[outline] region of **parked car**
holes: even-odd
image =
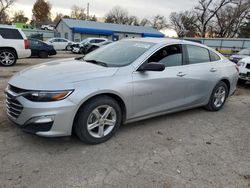
[[[43,30],[49,30],[53,31],[55,28],[55,26],[53,25],[42,25],[41,28]]]
[[[78,53],[76,54],[82,53],[83,55],[86,46],[89,44],[95,44],[107,41],[109,40],[105,38],[86,38],[86,39],[80,42],[81,43],[76,43],[72,45],[71,46],[71,51],[74,53]]]
[[[46,42],[47,44],[52,45],[53,45],[55,50],[71,50],[71,47],[70,46],[75,43],[67,39],[63,38],[50,38],[52,39],[48,39]]]
[[[5,66],[13,66],[16,62],[18,58],[24,58],[28,57],[32,54],[31,53],[30,49],[28,49],[28,41],[25,35],[21,30],[21,29],[13,27],[13,26],[0,25],[0,65]]]
[[[30,39],[28,40],[29,42],[29,47],[31,50],[31,56],[35,57],[46,58],[49,56],[54,55],[58,54],[57,53],[53,46],[52,45],[48,45],[48,44],[42,41],[35,39]]]
[[[230,56],[230,58],[229,59],[233,62],[237,64],[240,60],[246,57],[249,57],[250,55],[250,48],[248,49],[244,49],[237,53],[237,54]]]
[[[250,81],[250,57],[245,57],[247,58],[244,58],[238,62],[239,72],[239,83],[243,83],[243,84],[247,82],[248,81]]]
[[[38,65],[22,71],[11,78],[6,89],[6,101],[8,117],[24,130],[37,135],[50,137],[71,135],[73,131],[84,142],[91,144],[103,143],[112,137],[122,123],[128,123],[156,116],[203,106],[210,111],[217,111],[221,109],[229,96],[235,92],[238,79],[237,66],[226,58],[211,48],[200,44],[182,40],[149,38],[123,40],[113,43],[88,54],[82,58],[59,60]]]
[[[99,48],[107,45],[112,43],[112,41],[103,41],[105,42],[90,44],[86,45],[86,48],[85,46],[83,54],[87,54],[93,51],[94,51]]]

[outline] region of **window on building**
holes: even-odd
[[[65,38],[68,39],[68,33],[65,33]]]

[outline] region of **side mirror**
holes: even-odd
[[[138,70],[139,71],[161,71],[165,70],[165,65],[160,63],[152,62],[145,64],[141,66]]]

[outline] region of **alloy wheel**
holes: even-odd
[[[220,86],[220,88],[219,86],[214,94],[214,105],[218,108],[219,108],[224,104],[226,97],[226,89],[222,86]]]
[[[90,114],[87,121],[87,129],[90,135],[96,138],[101,138],[106,136],[110,133],[111,133],[115,126],[117,121],[117,116],[116,112],[114,108],[108,105],[103,105],[95,108]]]
[[[15,61],[15,56],[10,52],[8,52],[4,51],[0,53],[0,61],[2,65],[7,65],[5,66],[12,65]]]

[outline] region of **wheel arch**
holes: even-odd
[[[0,47],[0,50],[5,49],[12,50],[15,54],[18,60],[18,55],[16,49],[12,47],[6,47],[2,46],[4,47]]]
[[[228,89],[228,96],[230,92],[230,90],[231,88],[229,79],[225,78],[221,79],[220,81],[225,83],[227,85]]]
[[[116,94],[109,92],[105,92],[103,93],[99,93],[92,96],[90,96],[80,104],[80,105],[76,111],[76,113],[75,113],[72,127],[72,131],[73,131],[73,127],[75,123],[76,119],[80,109],[88,102],[93,99],[97,97],[106,96],[110,97],[116,101],[119,105],[121,109],[122,113],[122,122],[125,122],[127,114],[127,110],[124,100],[117,94]]]

